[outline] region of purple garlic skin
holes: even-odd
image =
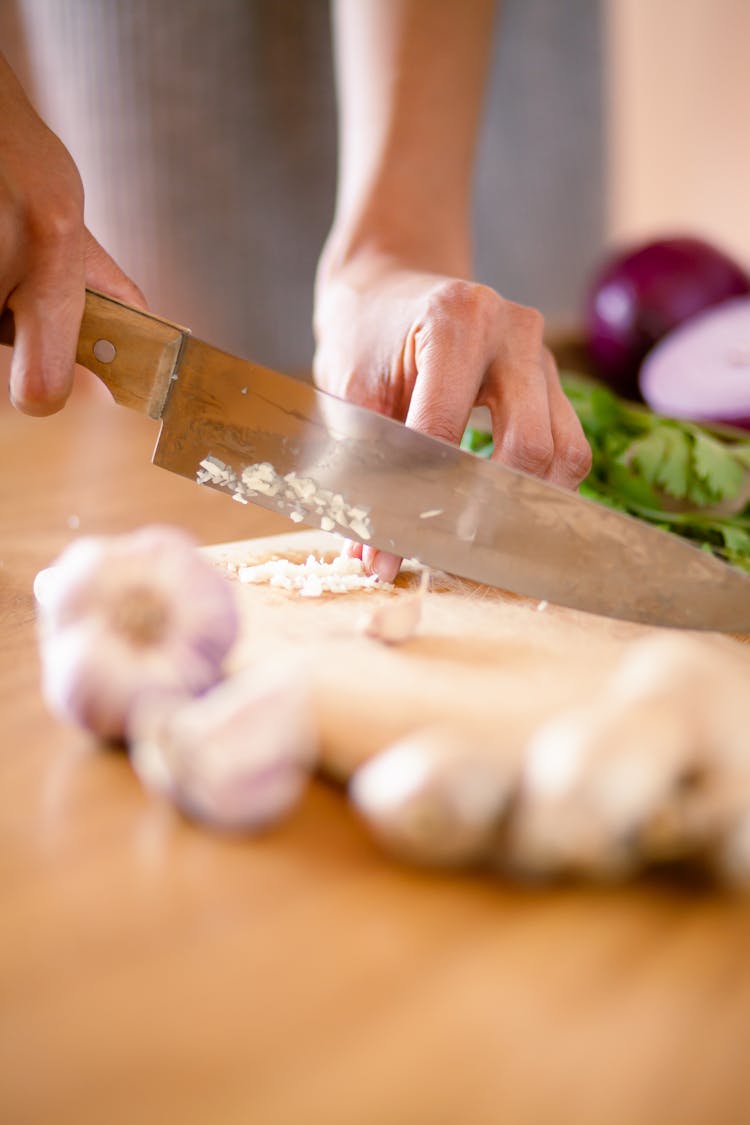
[[[201,697],[174,704],[145,704],[136,717],[130,753],[133,767],[146,788],[167,797],[189,817],[221,830],[259,832],[287,816],[300,800],[317,761],[317,733],[307,679],[298,667],[270,668],[255,665],[230,677]]]
[[[197,551],[194,539],[176,528],[154,525],[114,537],[81,537],[64,550],[50,569],[42,572],[35,581],[43,696],[52,712],[110,741],[128,737],[129,718],[137,704],[146,696],[193,696],[206,690],[221,677],[223,662],[239,632],[239,617],[233,590],[221,573]]]

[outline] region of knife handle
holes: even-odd
[[[116,402],[155,418],[160,418],[171,379],[176,367],[182,345],[189,332],[184,328],[87,288],[75,362],[96,374],[108,388]],[[14,340],[13,316],[7,309],[0,319],[0,343],[12,345]]]

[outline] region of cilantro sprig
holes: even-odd
[[[592,450],[592,470],[579,489],[581,495],[691,540],[729,562],[750,572],[750,434],[746,439],[735,434],[655,414],[646,407],[622,399],[592,378],[572,372],[562,373],[563,388],[575,410]],[[471,428],[463,435],[462,447],[489,458],[493,449],[491,433]]]

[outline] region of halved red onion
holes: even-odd
[[[639,382],[642,396],[651,409],[665,415],[701,422],[715,422],[750,429],[750,297],[739,297],[725,302],[692,318],[666,335],[651,351],[642,364]]]
[[[626,397],[637,397],[639,368],[645,356],[666,334],[708,308],[717,306],[727,300],[750,293],[750,277],[745,269],[724,251],[700,238],[683,236],[657,239],[623,248],[610,254],[594,276],[585,301],[584,318],[586,346],[597,373],[612,389]]]

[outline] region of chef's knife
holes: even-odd
[[[466,578],[580,610],[652,624],[733,632],[750,631],[750,577],[684,540],[535,478],[411,430],[400,423],[314,389],[310,385],[223,352],[193,337],[186,329],[89,290],[76,360],[101,378],[117,402],[162,420],[153,463],[222,491],[240,502],[253,502],[308,526],[319,527]]]

